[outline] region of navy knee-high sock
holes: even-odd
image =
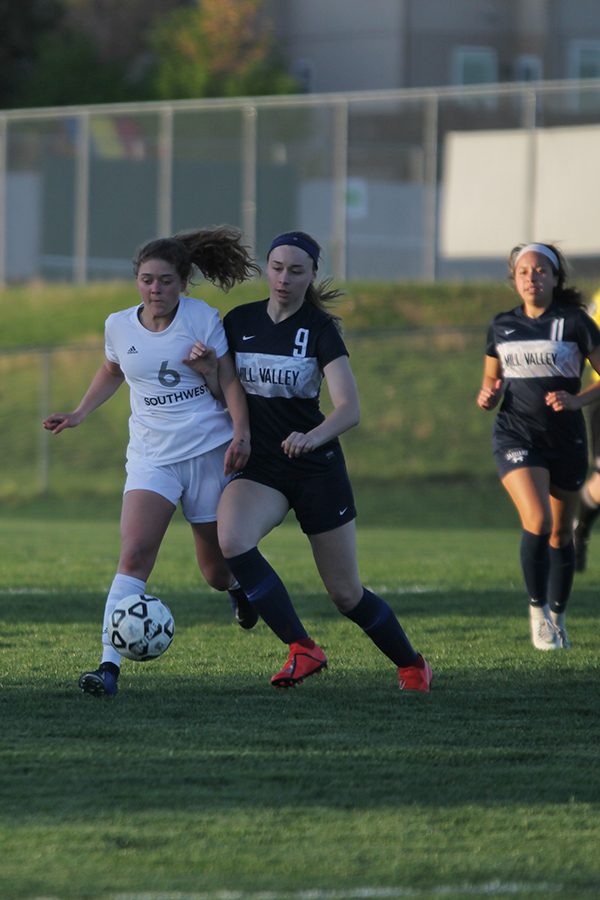
[[[308,639],[308,635],[293,606],[286,588],[277,574],[256,547],[244,553],[227,559],[227,564],[250,602],[273,632],[286,644]]]
[[[551,610],[556,613],[564,613],[571,591],[575,568],[575,554],[572,540],[567,546],[556,548],[550,546],[549,551],[550,564],[549,568],[548,591],[548,601]]]
[[[550,564],[549,553],[549,534],[537,535],[523,529],[520,548],[520,560],[525,583],[530,599],[531,605],[540,607],[546,605]]]
[[[380,597],[365,588],[362,597],[357,606],[345,615],[361,627],[366,634],[383,653],[397,666],[402,667],[413,666],[420,663],[419,654],[415,651],[390,606]]]

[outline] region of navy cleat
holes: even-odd
[[[116,675],[111,671],[101,665],[99,669],[92,671],[82,673],[79,679],[79,687],[82,692],[91,694],[98,697],[103,696],[111,697],[116,695],[118,691],[118,674]]]
[[[242,629],[247,630],[252,629],[258,621],[259,616],[257,612],[246,596],[242,589],[238,587],[228,591],[235,619]]]

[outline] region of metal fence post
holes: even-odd
[[[424,260],[423,275],[426,280],[437,281],[437,244],[439,207],[438,196],[438,133],[439,99],[438,95],[432,95],[426,102],[424,136],[424,171],[425,193],[424,228]]]
[[[248,105],[243,108],[242,146],[241,151],[241,178],[242,182],[241,213],[242,228],[245,240],[253,253],[255,253],[257,236],[256,228],[257,208],[257,110],[254,105]]]
[[[159,118],[159,137],[157,203],[157,233],[163,235],[170,235],[172,231],[172,199],[173,165],[173,108],[169,106],[161,110]]]
[[[77,119],[78,125],[76,145],[75,187],[74,214],[74,281],[79,284],[87,283],[88,267],[89,200],[90,160],[90,112],[80,112]]]
[[[334,114],[333,169],[332,202],[333,202],[332,219],[333,230],[332,247],[333,274],[336,280],[343,282],[347,279],[347,223],[346,219],[347,185],[348,125],[348,102],[336,103]]]

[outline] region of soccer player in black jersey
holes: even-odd
[[[567,272],[564,257],[554,245],[534,243],[515,247],[509,257],[510,273],[521,305],[496,316],[489,327],[482,385],[476,401],[481,409],[490,410],[503,400],[493,428],[494,455],[501,480],[518,512],[522,527],[520,551],[521,566],[528,595],[532,644],[539,650],[569,649],[570,643],[565,624],[565,612],[572,585],[574,570],[573,526],[580,490],[586,476],[587,452],[585,424],[581,408],[599,398],[600,381],[581,391],[581,373],[587,358],[595,371],[600,372],[600,331],[586,312],[580,291],[565,285]]]
[[[337,322],[325,306],[340,293],[324,284],[314,285],[321,247],[304,232],[290,232],[274,238],[267,255],[268,299],[234,308],[224,319],[225,329],[241,383],[247,393],[252,449],[248,463],[225,487],[218,509],[218,537],[226,561],[250,602],[273,632],[290,648],[287,661],[270,682],[276,687],[292,687],[327,666],[327,655],[307,634],[278,575],[256,546],[292,509],[310,543],[317,568],[329,595],[341,613],[359,625],[383,653],[396,665],[400,689],[429,692],[432,675],[430,665],[412,646],[388,603],[362,585],[357,567],[354,500],[338,436],[359,422],[359,403],[357,389]],[[319,392],[324,378],[334,407],[326,417],[319,408]]]

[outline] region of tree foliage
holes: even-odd
[[[20,86],[35,68],[38,42],[41,36],[60,26],[63,8],[60,0],[0,0],[0,20],[2,24],[2,38],[0,42],[0,107],[18,107],[20,100]]]
[[[299,90],[276,54],[263,0],[143,0],[19,0],[0,0],[0,11],[3,15],[3,40],[0,44],[0,104],[6,107],[52,106],[57,105],[286,93]]]
[[[152,76],[155,96],[164,99],[279,93],[289,93],[298,89],[296,82],[288,75],[274,51],[269,28],[262,15],[263,0],[199,0],[193,6],[177,10],[154,26],[150,38],[150,45],[155,57]]]

